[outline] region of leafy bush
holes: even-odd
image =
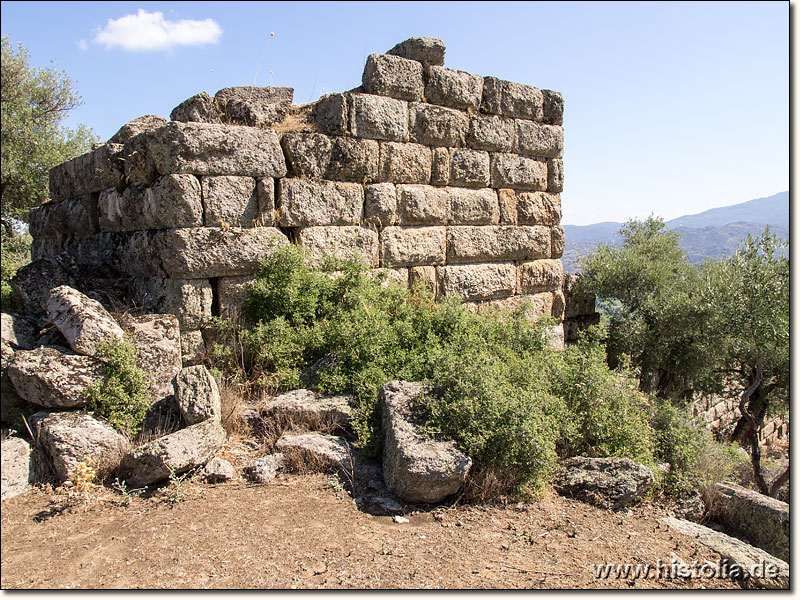
[[[105,364],[103,368],[104,380],[91,385],[86,389],[87,409],[106,419],[114,428],[133,437],[141,430],[145,417],[151,405],[149,395],[147,374],[136,366],[136,351],[132,343],[114,340],[100,344],[99,357]]]
[[[29,234],[10,234],[3,230],[1,234],[2,246],[0,253],[0,303],[3,311],[8,312],[17,310],[12,301],[12,290],[9,282],[13,277],[18,269],[30,262],[30,250],[32,239]]]

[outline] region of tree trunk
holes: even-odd
[[[769,390],[763,386],[759,385],[752,393],[747,404],[747,412],[750,413],[758,424],[762,424],[768,407],[768,402],[767,398]],[[730,441],[739,443],[743,445],[747,444],[749,440],[748,433],[749,419],[743,412],[730,436]]]

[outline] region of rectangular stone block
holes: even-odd
[[[324,175],[326,179],[364,183],[378,180],[380,155],[379,142],[372,140],[344,137],[336,137],[332,147],[329,161]]]
[[[543,159],[528,158],[514,154],[492,153],[491,158],[491,186],[497,188],[511,188],[527,190],[548,190],[548,165]]]
[[[444,225],[448,223],[450,216],[450,197],[447,189],[440,188],[424,185],[405,185],[397,185],[397,196],[399,223],[406,225],[418,224],[435,225]]]
[[[534,323],[544,316],[552,316],[552,312],[553,296],[551,292],[543,292],[536,294],[524,296],[518,295],[505,298],[478,302],[465,303],[464,306],[469,310],[479,313],[502,311],[506,312],[522,310],[525,317]]]
[[[559,126],[544,124],[518,118],[516,122],[516,146],[515,150],[518,154],[534,156],[551,157],[559,157],[563,154],[564,135],[563,128]]]
[[[412,141],[432,146],[441,146],[456,147],[464,145],[469,123],[467,115],[460,111],[424,103],[414,103],[409,106],[410,134]]]
[[[145,131],[130,138],[125,142],[120,155],[124,176],[124,181],[130,185],[149,186],[158,179],[159,174],[154,161],[151,156],[148,148],[149,142],[153,135],[153,131]]]
[[[450,172],[450,154],[448,148],[432,148],[431,184],[442,186],[449,184]]]
[[[432,66],[427,69],[426,75],[425,98],[430,103],[465,110],[477,110],[481,101],[483,80],[481,76],[446,68],[442,66]]]
[[[559,225],[562,216],[560,195],[546,192],[521,192],[516,194],[516,202],[519,224],[526,225]]]
[[[271,178],[258,179],[256,189],[258,200],[259,211],[258,226],[271,227],[275,225],[275,208],[276,204],[275,199],[275,180]]]
[[[495,263],[493,264],[461,265],[449,265],[437,268],[440,275],[440,291],[445,296],[458,296],[465,300],[486,300],[511,296],[515,293],[516,285],[516,269],[513,263]]]
[[[286,165],[280,143],[280,134],[272,130],[253,127],[189,122],[190,123],[171,122],[157,130],[139,135],[146,135],[148,152],[160,174],[185,173],[200,175],[235,175],[255,177],[285,177]]]
[[[216,227],[232,226],[239,227],[251,227],[257,222],[259,215],[259,203],[256,188],[256,181],[253,177],[230,176],[204,176],[201,181],[205,221],[205,226]]]
[[[119,244],[112,254],[117,259],[115,265],[120,272],[130,277],[167,277],[161,255],[155,243],[157,232],[149,231],[135,231],[116,234],[115,239]],[[102,258],[102,264],[108,264],[108,255]],[[88,240],[95,236],[82,238]]]
[[[563,125],[564,98],[562,94],[558,92],[549,90],[542,90],[543,100],[543,118],[544,122],[554,125]]]
[[[518,206],[517,195],[515,191],[510,189],[498,189],[498,194],[500,217],[500,224],[507,225],[517,225],[519,221],[518,214]]]
[[[274,86],[239,86],[220,89],[214,97],[215,104],[218,108],[221,118],[224,123],[260,128],[271,127],[283,121],[292,106],[294,92],[293,88]]]
[[[350,121],[349,116],[349,94],[341,93],[333,93],[322,97],[314,103],[311,113],[311,119],[316,126],[318,131],[330,135],[343,135],[348,133],[349,125]]]
[[[489,188],[479,189],[454,188],[448,188],[450,199],[450,223],[457,225],[487,225],[499,223],[500,216],[498,199],[495,190]]]
[[[537,261],[521,263],[518,268],[519,272],[520,293],[527,294],[545,291],[551,291],[560,290],[563,282],[564,273],[561,261],[557,259],[542,259]]]
[[[367,271],[367,276],[380,284],[382,288],[386,288],[393,284],[407,288],[409,284],[409,268],[378,268]]]
[[[381,264],[385,267],[396,267],[426,265],[441,265],[445,264],[447,232],[445,227],[387,227],[380,232]]]
[[[106,143],[92,151],[60,164],[50,169],[49,178],[50,197],[54,201],[64,200],[72,197],[101,191],[108,188],[117,186],[121,183],[123,174],[119,158],[123,148],[121,144]]]
[[[43,238],[34,238],[31,244],[31,260],[33,261],[44,258],[52,258],[61,253],[64,249],[62,241],[60,238],[47,237]]]
[[[377,267],[379,263],[379,237],[377,231],[369,228],[356,226],[343,226],[339,227],[311,227],[302,229],[299,234],[299,241],[302,246],[308,249],[312,260],[321,265],[326,257],[342,260],[361,258],[369,267]]]
[[[470,118],[470,127],[467,141],[470,148],[489,151],[513,152],[516,141],[516,129],[514,120],[495,115],[472,114]]]
[[[547,191],[556,193],[563,191],[564,174],[563,171],[563,159],[554,158],[547,161]]]
[[[248,275],[256,273],[262,260],[271,256],[278,247],[288,244],[287,238],[278,229],[265,227],[251,228],[213,228],[206,227],[166,230],[157,232],[155,238],[155,246],[168,276],[176,278],[193,279]]]
[[[550,257],[550,228],[541,226],[452,226],[448,228],[447,253],[447,264],[482,262],[509,260],[529,260]]]
[[[489,154],[483,151],[455,148],[450,151],[450,184],[455,186],[474,187],[485,187],[489,185],[490,177],[489,169],[490,163]]]
[[[560,288],[552,291],[553,297],[553,302],[551,316],[561,323],[564,319],[565,307],[566,305],[564,293]]]
[[[398,221],[398,216],[397,197],[395,185],[390,183],[380,183],[365,186],[365,223],[370,225],[381,226],[395,225]]]
[[[402,100],[412,101],[416,102],[422,100],[424,88],[423,77],[423,68],[421,63],[398,56],[383,54],[372,54],[368,56],[362,78],[362,85],[366,93],[384,96],[388,96]]]
[[[334,142],[332,138],[326,135],[316,133],[298,132],[286,132],[281,139],[281,143],[286,159],[288,177],[305,177],[320,179],[324,177],[328,167]]]
[[[279,201],[278,216],[280,225],[292,227],[301,226],[337,225],[359,224],[363,216],[364,196],[363,186],[353,183],[325,181],[317,181],[305,179],[280,179],[278,183],[278,197]]]
[[[432,153],[430,148],[419,144],[409,143],[380,142],[380,177],[381,181],[396,183],[421,184],[429,184],[431,177]]]
[[[553,226],[551,229],[551,252],[550,254],[551,258],[562,258],[565,246],[565,235],[564,228],[560,226]]]
[[[437,268],[434,266],[417,266],[409,268],[409,287],[413,287],[420,286],[426,289],[436,298],[438,294],[438,283]]]
[[[254,279],[254,276],[241,276],[239,277],[227,277],[219,278],[217,282],[217,289],[219,312],[220,316],[224,318],[234,319],[241,315],[241,308],[250,291],[250,285]]]
[[[175,315],[178,319],[181,330],[198,329],[206,325],[211,316],[211,309],[213,297],[211,285],[207,279],[198,279],[194,280],[162,278],[139,278],[134,281],[133,295],[138,305],[144,306],[147,311],[158,313],[167,313]]]
[[[184,367],[201,364],[205,358],[206,348],[202,334],[199,330],[181,332],[181,350],[182,366]]]
[[[29,233],[33,238],[56,237],[61,237],[69,235],[83,236],[96,234],[99,230],[98,199],[98,193],[90,193],[55,202],[47,202],[38,207],[31,209],[29,216]]]
[[[492,77],[484,77],[482,108],[489,113],[502,115],[508,117],[542,121],[543,116],[543,95],[541,90],[533,87]]]
[[[104,232],[133,231],[145,229],[143,212],[144,198],[150,188],[137,185],[127,186],[124,192],[120,193],[116,188],[111,188],[100,193],[98,198],[99,214],[99,229]]]
[[[367,94],[354,94],[351,99],[352,103],[350,118],[350,131],[355,137],[401,142],[408,141],[409,136],[408,125],[408,104],[404,101],[386,97]]]

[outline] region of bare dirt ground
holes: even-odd
[[[270,485],[252,485],[236,480],[216,486],[191,480],[148,498],[123,496],[104,490],[87,502],[65,502],[65,497],[40,488],[2,502],[2,587],[6,589],[35,588],[494,588],[738,589],[738,584],[727,580],[595,579],[592,563],[670,563],[674,554],[687,563],[719,560],[719,556],[655,521],[664,511],[649,503],[618,514],[548,493],[539,501],[505,506],[458,505],[405,515],[411,522],[398,525],[390,516],[376,516],[359,510],[352,497],[332,477],[322,474],[282,474]]]

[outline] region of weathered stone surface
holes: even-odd
[[[182,368],[180,333],[178,317],[170,314],[154,314],[135,316],[126,314],[121,318],[121,323],[129,335],[137,351],[136,365],[149,375],[151,400],[156,401],[173,394],[173,380]]]
[[[47,315],[50,320],[64,336],[74,351],[89,356],[98,356],[98,346],[105,342],[124,339],[124,333],[117,323],[99,302],[91,299],[69,286],[60,286],[51,290],[46,305]]]
[[[396,45],[386,53],[399,56],[409,59],[418,61],[422,63],[426,66],[440,66],[444,64],[445,52],[445,47],[443,41],[438,39],[422,37],[412,37]]]
[[[185,367],[196,365],[201,363],[205,357],[206,349],[202,333],[200,330],[193,331],[185,331],[181,333],[181,344],[182,366]]]
[[[190,123],[170,122],[169,124],[147,135],[147,149],[159,174],[186,173],[201,175],[235,175],[255,177],[283,177],[287,174],[284,156],[279,143],[280,136],[276,131],[239,126],[202,123]],[[112,185],[106,185],[100,189],[106,189]]]
[[[448,108],[422,103],[414,103],[409,106],[410,131],[411,141],[432,146],[443,146],[454,147],[463,146],[469,125],[469,119],[463,112]]]
[[[76,408],[84,406],[86,401],[82,394],[88,386],[103,379],[102,370],[102,363],[90,357],[63,353],[59,349],[50,347],[42,347],[32,350],[18,350],[7,364],[8,375],[20,397],[29,402],[48,408]]]
[[[248,228],[213,228],[208,227],[166,230],[157,233],[154,240],[157,251],[163,262],[164,268],[171,278],[193,279],[254,274],[257,270],[261,260],[272,255],[276,248],[288,244],[287,238],[277,229],[268,227]]]
[[[31,456],[31,451],[28,442],[19,437],[10,437],[3,440],[0,444],[1,467],[0,472],[0,500],[4,500],[26,492],[35,481],[34,471]]]
[[[205,465],[224,444],[226,437],[225,431],[216,419],[208,419],[202,422],[177,431],[138,447],[124,457],[121,464],[121,468],[129,485],[135,488],[143,487],[168,478],[172,474],[179,474],[195,467]]]
[[[223,122],[233,124],[254,127],[269,127],[282,121],[287,114],[292,104],[294,90],[290,88],[272,86],[268,87],[243,86],[220,89],[216,94],[214,99]]]
[[[542,91],[536,88],[517,83],[498,79],[494,77],[485,77],[483,84],[483,100],[482,107],[486,112],[510,117],[542,121],[543,115],[543,104],[544,100]]]
[[[350,122],[349,118],[350,110],[349,94],[339,93],[324,95],[314,104],[311,115],[312,120],[320,132],[332,135],[345,135],[348,131]]]
[[[408,268],[409,274],[409,279],[408,283],[409,287],[422,286],[428,289],[435,299],[438,294],[438,279],[435,266],[417,266]]]
[[[451,169],[450,180],[450,184],[454,186],[475,187],[485,187],[489,185],[489,155],[487,152],[456,148],[450,151],[450,163]]]
[[[221,123],[221,117],[214,101],[207,92],[203,91],[187,99],[172,110],[170,114],[170,120],[174,121],[187,122]]]
[[[244,470],[245,475],[253,482],[264,484],[274,480],[277,474],[278,470],[282,469],[285,463],[285,457],[281,452],[262,457],[251,461]]]
[[[333,139],[326,135],[317,133],[289,132],[282,137],[281,142],[287,161],[288,172],[291,177],[309,177],[317,179],[322,179],[327,169],[333,144]]]
[[[525,157],[513,154],[496,153],[491,155],[491,186],[497,188],[506,187],[521,190],[548,190],[548,163],[543,160]]]
[[[259,219],[259,201],[256,192],[256,180],[250,177],[228,176],[208,176],[202,178],[202,192],[205,221],[206,226],[235,226],[244,227],[251,226]]]
[[[241,308],[251,289],[251,284],[254,279],[254,276],[243,276],[239,277],[230,277],[220,278],[217,283],[217,291],[220,316],[224,318],[234,318],[241,313]]]
[[[380,232],[381,262],[382,266],[392,266],[396,267],[422,265],[441,265],[445,264],[447,232],[445,227],[387,227]]]
[[[628,458],[596,458],[574,457],[561,462],[563,470],[553,481],[554,488],[561,495],[575,498],[602,508],[619,509],[628,505],[640,497],[647,491],[654,481],[653,473],[648,467],[636,463]]]
[[[308,249],[313,261],[320,263],[327,256],[339,259],[345,260],[361,256],[368,266],[374,267],[379,265],[379,233],[373,229],[357,226],[342,226],[340,227],[311,227],[302,229],[299,234],[299,241],[302,246]]]
[[[517,225],[519,221],[518,212],[518,203],[516,191],[509,189],[498,189],[498,194],[500,217],[500,224],[507,225]]]
[[[408,106],[406,102],[386,97],[366,94],[356,94],[352,96],[352,107],[350,117],[350,131],[355,137],[402,142],[407,141],[409,136],[408,127]]]
[[[564,228],[560,226],[551,227],[551,250],[550,254],[551,258],[560,258],[563,256],[565,241],[565,235]]]
[[[407,143],[384,142],[380,143],[380,180],[395,183],[425,184],[430,183],[432,155],[430,148],[419,144]]]
[[[406,225],[419,224],[444,225],[450,220],[450,195],[448,189],[439,188],[425,185],[398,185],[396,189],[399,219],[399,223]]]
[[[414,402],[422,390],[422,384],[397,381],[393,381],[380,388],[379,396],[382,406],[384,439],[383,462],[384,478],[390,490],[404,501],[415,503],[436,503],[457,492],[463,484],[472,463],[471,459],[459,451],[452,441],[437,441],[426,438],[418,431],[414,416]]]
[[[257,194],[259,211],[258,225],[264,227],[273,227],[275,224],[275,183],[273,178],[263,178],[257,180],[256,190]]]
[[[566,299],[566,304],[565,317],[569,318],[586,315],[592,315],[595,311],[596,295],[585,292],[580,285],[581,278],[580,274],[565,273],[563,285],[563,289]]]
[[[719,483],[714,486],[714,498],[711,510],[711,517],[718,522],[746,537],[750,542],[784,561],[789,561],[789,504],[734,484]]]
[[[517,311],[521,310],[525,317],[531,321],[534,322],[543,316],[550,316],[552,312],[553,296],[552,292],[543,292],[541,293],[523,296],[515,296],[497,299],[469,302],[465,302],[464,306],[471,311],[479,313],[499,310],[502,311]]]
[[[221,417],[221,403],[219,390],[216,382],[204,365],[185,367],[175,376],[174,385],[176,400],[184,420],[189,425],[193,425],[209,419],[219,421]]]
[[[150,189],[150,194],[145,197],[144,215],[146,229],[158,229],[174,227],[186,227],[201,226],[203,222],[203,208],[201,196],[201,185],[196,176],[184,174],[185,175],[166,175],[158,179]]]
[[[485,300],[510,296],[515,293],[517,281],[516,269],[513,263],[493,263],[489,264],[465,265],[449,265],[439,268],[441,293],[446,296],[459,296],[465,300]]]
[[[50,197],[55,201],[64,200],[72,197],[99,191],[119,185],[122,180],[122,168],[119,162],[119,157],[124,147],[120,144],[109,143],[101,145],[92,151],[56,166],[50,170]]]
[[[562,215],[560,195],[546,192],[522,192],[516,194],[516,203],[518,219],[519,224],[530,225],[559,225]]]
[[[545,333],[547,343],[550,348],[556,350],[563,350],[565,347],[565,331],[562,324],[558,324],[546,328]]]
[[[556,259],[543,259],[532,262],[528,262],[520,264],[519,271],[520,293],[526,294],[544,291],[560,290],[563,280],[564,273],[561,261]]]
[[[484,262],[502,260],[521,260],[543,258],[548,258],[550,251],[550,229],[543,226],[484,226],[480,227],[470,226],[453,226],[448,228],[447,258],[449,263]]]
[[[31,210],[29,214],[29,232],[32,237],[37,238],[51,237],[62,238],[69,235],[82,236],[91,235],[99,232],[98,213],[98,197],[96,193],[89,193],[56,202],[47,202],[38,207]]]
[[[279,212],[279,221],[282,226],[353,225],[359,224],[363,215],[364,193],[363,186],[353,183],[318,181],[303,179],[283,179],[278,182],[280,203]]]
[[[230,480],[234,478],[235,474],[233,467],[229,461],[218,457],[215,457],[205,465],[204,472],[207,480],[211,483],[222,483]]]
[[[7,343],[13,350],[26,349],[32,349],[36,345],[38,336],[38,328],[33,320],[23,316],[6,313],[2,313],[0,327],[0,339],[5,347]],[[3,368],[5,365],[5,358],[3,361]]]
[[[285,455],[287,461],[311,470],[336,470],[341,469],[350,470],[353,460],[353,453],[351,447],[343,438],[319,433],[309,433],[299,435],[285,434],[277,441],[276,448]]]
[[[134,296],[145,309],[157,313],[168,313],[176,315],[182,330],[196,329],[203,326],[211,316],[212,292],[208,279],[191,280],[158,278],[137,278],[135,285]]]
[[[166,124],[167,120],[162,117],[151,115],[146,115],[128,122],[119,129],[107,142],[112,143],[123,144],[134,136],[144,132],[154,130]]]
[[[119,158],[122,164],[123,176],[122,180],[128,185],[149,185],[157,179],[159,174],[148,147],[148,142],[156,136],[158,130],[139,133],[126,141],[119,154]],[[102,189],[107,189],[113,186],[107,186]],[[119,187],[117,184],[112,187]]]
[[[378,180],[380,151],[378,142],[374,140],[362,139],[347,137],[336,137],[332,147],[329,161],[324,175],[326,179],[364,183]]]
[[[395,225],[398,221],[397,196],[395,186],[390,183],[379,183],[365,186],[365,223],[381,226]]]
[[[559,126],[543,124],[519,118],[516,122],[516,146],[515,151],[520,154],[527,155],[549,157],[559,157],[563,154],[564,135],[563,128]]]
[[[562,192],[564,180],[563,163],[562,159],[553,158],[547,161],[547,190],[550,192]]]
[[[444,148],[433,148],[432,153],[431,184],[442,186],[449,184],[450,172],[450,154],[448,149]]]
[[[494,115],[472,114],[470,118],[469,134],[467,140],[469,147],[478,150],[505,152],[513,152],[516,142],[516,129],[514,120]]]
[[[362,85],[366,93],[396,98],[401,100],[418,101],[422,100],[424,87],[423,78],[423,67],[419,62],[398,56],[385,54],[372,54],[368,56],[362,78]]]
[[[409,268],[379,268],[367,271],[367,276],[374,281],[378,282],[382,288],[386,288],[392,284],[396,284],[407,288],[409,281]]]
[[[543,118],[544,122],[554,125],[563,125],[564,98],[561,93],[549,90],[542,90],[543,100]]]
[[[553,291],[553,299],[552,316],[558,321],[563,321],[565,308],[565,298],[562,289],[557,289]]]
[[[450,223],[460,225],[472,225],[497,224],[500,219],[499,207],[497,193],[492,189],[488,188],[480,189],[448,188],[450,199]]]
[[[61,285],[75,286],[77,281],[78,268],[71,256],[63,255],[52,258],[38,259],[20,268],[10,282],[16,301],[23,307],[27,313],[35,313],[44,312],[46,303],[51,289],[56,286]]]
[[[60,254],[64,249],[64,240],[57,238],[34,238],[31,244],[31,259],[34,261],[46,258],[54,258]]]
[[[302,425],[310,429],[316,429],[323,425],[333,425],[339,427],[348,427],[352,419],[352,395],[324,396],[307,389],[298,389],[278,396],[266,403],[263,409],[265,413],[283,417],[298,425]]]
[[[427,79],[425,89],[425,99],[431,103],[466,110],[476,110],[480,104],[483,86],[483,80],[481,76],[446,68],[442,66],[431,66],[427,72]]]
[[[55,471],[61,481],[69,479],[77,464],[91,459],[90,465],[94,468],[101,479],[110,474],[118,467],[123,456],[128,449],[129,443],[124,437],[108,424],[95,418],[87,412],[38,413],[30,418],[40,445],[44,448],[51,460]]]

